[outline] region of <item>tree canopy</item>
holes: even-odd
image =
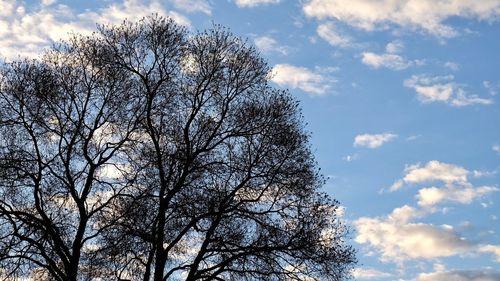
[[[343,224],[338,202],[320,190],[324,182],[313,156],[298,103],[288,92],[274,88],[269,84],[270,68],[252,46],[219,26],[195,34],[167,19],[152,15],[136,23],[126,21],[118,26],[102,26],[91,36],[74,35],[69,41],[60,43],[36,60],[22,60],[2,64],[0,82],[0,268],[0,278],[30,277],[36,280],[292,280],[342,280],[349,277],[352,265],[356,262],[353,249],[348,243],[348,228]]]

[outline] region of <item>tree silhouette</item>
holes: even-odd
[[[266,63],[252,47],[220,26],[193,35],[169,19],[153,16],[136,23],[126,22],[117,26],[101,26],[93,36],[78,36],[55,47],[38,60],[13,62],[1,66],[0,112],[0,253],[1,276],[5,279],[30,276],[41,280],[341,280],[348,277],[355,260],[353,249],[346,242],[348,231],[341,221],[338,203],[320,191],[323,181],[310,150],[298,103],[285,91],[272,88],[268,83],[270,70]]]

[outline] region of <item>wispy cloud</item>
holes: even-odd
[[[418,210],[410,206],[406,205],[402,207],[394,209],[392,213],[385,217],[378,217],[374,218],[366,217],[361,217],[354,222],[357,231],[356,242],[364,244],[380,253],[382,260],[400,263],[407,260],[418,259],[430,259],[451,256],[467,252],[473,248],[475,244],[462,238],[452,227],[447,225],[439,226],[428,224],[413,222],[417,218],[421,215]]]
[[[212,10],[211,6],[207,0],[170,0],[171,3],[177,8],[183,11],[190,13],[197,12],[201,12],[207,14],[207,15],[211,15]]]
[[[394,182],[388,191],[396,191],[406,184],[416,184],[442,182],[445,186],[439,187],[434,186],[428,187],[424,187],[420,189],[415,197],[418,201],[418,205],[424,208],[432,208],[437,205],[449,202],[464,204],[470,204],[475,200],[493,192],[498,192],[500,189],[494,186],[486,186],[474,187],[468,180],[469,175],[476,177],[478,176],[478,171],[470,171],[460,166],[432,160],[423,166],[419,164],[412,165],[406,168],[404,177]]]
[[[235,0],[235,2],[237,6],[242,8],[245,7],[253,7],[261,5],[272,4],[276,4],[281,2],[281,0]]]
[[[387,43],[385,49],[385,53],[379,54],[371,52],[363,52],[361,55],[363,63],[375,69],[384,68],[395,70],[402,70],[414,65],[421,65],[423,61],[417,60],[408,60],[399,54],[404,50],[404,43],[398,40]]]
[[[365,134],[357,135],[354,139],[353,145],[354,147],[358,147],[377,148],[381,146],[385,143],[390,141],[396,138],[397,136],[396,134],[390,133],[383,133],[381,134]]]
[[[314,70],[309,69],[304,67],[300,67],[287,64],[278,64],[273,67],[271,80],[281,86],[289,87],[295,89],[299,89],[307,93],[314,95],[321,95],[326,94],[336,80],[328,74],[332,70],[318,68]]]
[[[460,107],[478,104],[479,105],[488,105],[493,103],[493,100],[489,99],[481,98],[477,95],[468,95],[458,84],[453,81],[454,77],[453,75],[441,76],[417,75],[413,75],[412,77],[404,81],[404,86],[414,89],[417,94],[417,98],[423,103],[442,102],[453,106]]]
[[[262,52],[267,54],[274,53],[278,53],[283,55],[287,55],[290,51],[290,47],[281,45],[273,38],[269,36],[260,36],[262,37],[257,37],[253,40],[257,48]]]
[[[10,59],[20,57],[37,57],[42,49],[59,40],[69,38],[70,33],[90,34],[95,28],[95,24],[117,24],[126,19],[134,21],[155,13],[173,18],[178,23],[182,25],[191,26],[190,20],[176,12],[166,10],[163,5],[156,1],[149,1],[127,0],[110,4],[100,9],[78,13],[65,4],[58,4],[54,1],[46,0],[41,5],[27,11],[24,6],[24,2],[18,1],[0,1],[0,56]]]
[[[492,146],[492,150],[497,153],[500,154],[500,145],[496,144]]]
[[[452,280],[457,281],[500,281],[500,272],[493,270],[464,270],[444,271],[440,271],[428,273],[422,273],[416,278],[411,281],[448,281]]]
[[[451,26],[446,24],[446,20],[452,17],[461,17],[492,21],[497,20],[500,13],[500,2],[494,0],[478,1],[474,0],[452,1],[435,0],[393,1],[350,0],[348,5],[342,0],[307,0],[303,7],[304,13],[308,16],[320,19],[334,19],[365,30],[388,29],[395,25],[412,30],[420,30],[439,37],[446,38],[457,36],[460,32]]]
[[[393,275],[392,274],[385,272],[372,268],[368,268],[358,267],[360,268],[355,268],[352,273],[354,278],[358,280],[367,280],[381,278],[385,278],[390,277]]]
[[[327,22],[329,23],[324,23],[319,25],[317,28],[317,32],[320,37],[327,41],[330,45],[338,47],[346,47],[351,45],[352,43],[352,39],[348,36],[341,33],[336,26],[331,22]]]

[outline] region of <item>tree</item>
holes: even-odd
[[[355,260],[353,249],[346,242],[348,231],[339,215],[339,203],[320,191],[323,181],[309,147],[298,103],[285,91],[272,88],[268,83],[270,69],[255,50],[220,26],[195,34],[190,34],[171,20],[153,16],[136,23],[126,22],[117,26],[101,26],[93,36],[75,36],[68,42],[62,42],[38,60],[3,64],[0,93],[0,264],[5,269],[1,274],[7,278],[38,275],[37,280],[178,280],[341,280],[348,277]]]

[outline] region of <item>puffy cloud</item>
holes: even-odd
[[[411,62],[409,62],[404,59],[400,55],[394,54],[377,54],[370,52],[363,52],[362,55],[362,61],[363,63],[372,67],[376,69],[384,67],[395,70],[400,70],[405,69],[411,65]]]
[[[483,196],[489,193],[496,192],[500,191],[498,188],[491,186],[483,186],[475,188],[471,185],[466,185],[464,186],[447,186],[443,188],[431,187],[423,188],[419,190],[417,196],[418,200],[418,204],[423,207],[431,207],[435,205],[439,204],[443,202],[454,202],[464,204],[470,204],[474,200]]]
[[[154,13],[173,18],[179,24],[190,26],[190,21],[178,13],[166,10],[160,2],[155,0],[147,1],[125,0],[118,3],[114,3],[95,11],[87,11],[80,13],[76,13],[70,7],[63,4],[56,4],[52,1],[46,1],[31,11],[27,13],[22,1],[0,1],[0,56],[12,59],[18,56],[31,57],[37,57],[42,49],[61,39],[67,39],[71,32],[90,34],[95,28],[95,23],[106,24],[119,24],[125,19],[135,21]]]
[[[357,235],[355,241],[361,244],[367,244],[370,248],[379,252],[383,261],[403,262],[407,260],[418,259],[428,259],[451,256],[464,253],[473,249],[474,244],[459,236],[452,227],[447,225],[437,226],[431,224],[417,223],[412,222],[412,220],[422,215],[418,210],[412,207],[406,205],[402,207],[395,209],[389,216],[372,218],[368,217],[362,217],[353,222],[357,231]]]
[[[329,77],[325,74],[323,69],[315,69],[314,71],[304,67],[299,67],[287,64],[278,64],[273,67],[271,80],[279,85],[293,88],[297,88],[305,92],[315,95],[321,95],[326,93],[331,87],[331,83],[336,81],[333,78]],[[328,68],[326,72],[330,71]]]
[[[305,2],[303,9],[306,15],[320,19],[334,19],[362,29],[370,31],[376,29],[386,29],[393,25],[415,30],[420,30],[433,35],[441,37],[453,37],[458,35],[458,31],[444,22],[451,17],[461,17],[492,21],[497,19],[500,14],[500,2],[496,0],[485,0],[481,1],[473,0],[415,0],[399,1],[381,0],[377,1],[367,0],[351,0],[347,6],[344,0],[310,0]]]
[[[354,140],[353,146],[358,147],[378,148],[379,147],[383,145],[383,144],[396,138],[397,136],[396,134],[388,133],[385,133],[381,134],[367,134],[357,135]]]
[[[236,5],[239,7],[254,7],[259,5],[268,4],[276,4],[280,2],[282,0],[235,0]]]
[[[274,52],[279,53],[283,55],[287,55],[289,52],[289,47],[284,46],[280,46],[276,40],[271,37],[267,36],[261,36],[263,37],[258,37],[254,39],[254,42],[256,46],[261,52],[269,54]]]
[[[467,182],[467,178],[469,171],[462,167],[457,165],[440,162],[436,160],[431,160],[423,167],[418,164],[412,165],[405,168],[405,175],[402,180],[406,183],[419,183],[437,181],[442,181],[446,183],[459,182],[463,183]]]
[[[476,95],[467,95],[463,89],[453,82],[453,75],[442,76],[414,75],[412,77],[404,81],[404,85],[415,90],[418,98],[422,103],[443,102],[453,106],[459,107],[477,104],[485,105],[492,104],[494,100],[481,98]]]
[[[418,205],[425,208],[430,208],[445,202],[451,202],[465,204],[470,204],[476,199],[480,198],[487,194],[500,191],[498,187],[489,186],[474,187],[468,180],[469,175],[476,177],[485,174],[478,171],[469,171],[463,167],[452,164],[444,163],[434,160],[428,162],[424,167],[419,164],[413,165],[406,168],[404,177],[396,181],[388,190],[393,191],[400,189],[404,184],[413,184],[433,182],[439,181],[444,183],[444,187],[429,187],[421,188],[416,196],[418,200]]]
[[[488,270],[457,270],[455,271],[445,271],[441,272],[423,273],[416,278],[411,281],[451,281],[449,280],[458,281],[500,281],[500,272],[496,271]]]
[[[498,262],[500,262],[500,245],[484,245],[480,247],[479,252],[486,253],[492,253],[495,255],[497,263]]]
[[[340,33],[332,22],[327,22],[329,23],[320,24],[317,29],[317,32],[320,37],[327,41],[330,45],[340,47],[344,47],[348,46],[352,43],[350,38]]]
[[[377,278],[381,278],[393,276],[389,273],[380,271],[373,268],[355,268],[352,273],[354,278],[358,280],[372,279]]]
[[[177,8],[189,13],[196,12],[201,12],[210,15],[212,9],[209,3],[205,0],[170,0],[171,3]]]
[[[361,54],[363,63],[376,69],[384,67],[394,70],[402,70],[407,68],[415,64],[421,64],[421,61],[416,60],[412,61],[407,60],[399,54],[404,48],[404,44],[398,40],[387,43],[385,50],[387,52],[382,54],[378,54],[371,52],[364,52]]]

